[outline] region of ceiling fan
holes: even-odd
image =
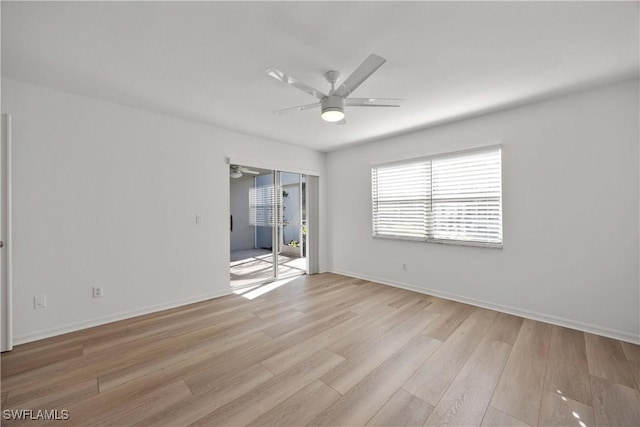
[[[321,107],[321,117],[326,121],[338,124],[346,124],[344,110],[345,106],[374,107],[399,107],[403,99],[383,98],[348,98],[354,91],[379,68],[385,63],[386,59],[371,53],[346,80],[336,87],[340,74],[336,71],[329,71],[323,75],[331,85],[330,92],[326,94],[297,80],[289,75],[275,68],[270,68],[265,71],[268,75],[280,81],[303,91],[317,98],[319,102],[273,111],[277,114],[281,114]]]
[[[260,172],[251,170],[242,166],[238,165],[230,165],[230,177],[233,178],[239,178],[243,176],[243,174],[246,174],[259,175]]]

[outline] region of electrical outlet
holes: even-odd
[[[196,224],[201,224],[202,222],[202,216],[198,214],[197,213],[195,218]]]
[[[41,295],[39,296],[35,296],[34,299],[34,309],[46,308],[46,295]]]
[[[103,287],[99,286],[101,287],[93,287],[93,298],[99,298],[103,296]]]

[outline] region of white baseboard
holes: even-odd
[[[329,269],[330,272],[404,289],[476,306],[521,317],[594,334],[616,339],[635,344],[640,344],[640,337],[629,332],[611,329],[595,325],[555,316],[523,309],[471,298],[427,288],[417,287],[417,286],[397,281],[391,281],[384,279],[343,270],[333,269]]]
[[[111,315],[68,324],[58,327],[43,330],[19,336],[15,336],[13,340],[13,346],[55,336],[118,321],[177,307],[224,296],[232,294],[230,289],[229,291],[205,294],[193,297],[171,302],[118,313]]]

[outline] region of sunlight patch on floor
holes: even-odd
[[[248,300],[252,300],[271,291],[280,287],[298,278],[300,276],[295,276],[275,281],[258,286],[249,288],[249,290],[245,288],[233,291],[236,294],[240,295]]]

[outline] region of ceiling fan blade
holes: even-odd
[[[399,107],[404,99],[384,98],[347,98],[345,101],[345,105],[350,106],[358,106],[381,107]]]
[[[348,96],[357,88],[370,76],[387,61],[386,59],[374,54],[370,54],[365,60],[338,88],[334,93],[334,95],[344,97]]]
[[[255,175],[259,175],[260,173],[261,172],[251,170],[243,169],[241,169],[241,171],[244,175],[244,173]]]
[[[293,107],[288,108],[275,111],[274,112],[274,113],[279,115],[288,113],[293,112],[301,111],[318,107],[320,106],[320,103],[312,103],[314,104],[309,104]]]
[[[320,91],[299,81],[285,73],[277,69],[273,68],[270,68],[265,71],[268,75],[286,84],[290,85],[311,95],[319,99],[326,97],[327,95]]]

